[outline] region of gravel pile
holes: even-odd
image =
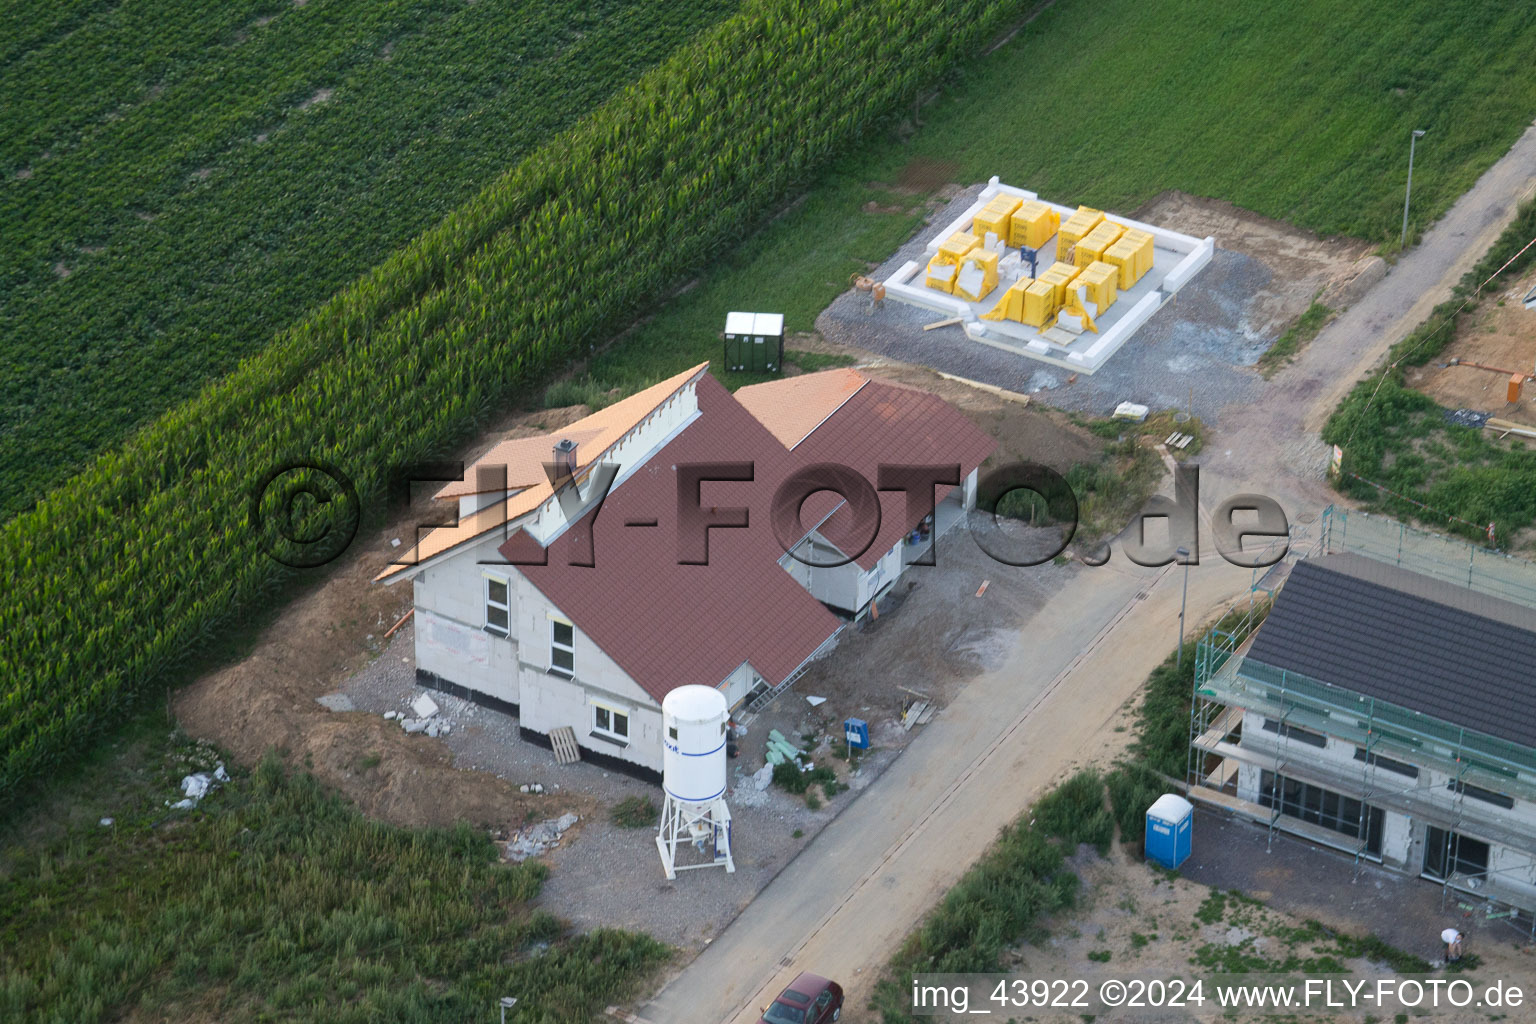
[[[924,332],[922,326],[939,318],[937,314],[888,299],[874,315],[866,313],[868,298],[850,290],[837,298],[819,317],[815,326],[825,339],[866,349],[899,360],[1031,395],[1049,405],[1097,416],[1108,415],[1120,401],[1133,401],[1157,410],[1191,404],[1193,413],[1209,423],[1229,403],[1252,401],[1262,389],[1263,381],[1251,368],[1276,339],[1252,330],[1251,321],[1262,318],[1255,307],[1273,274],[1257,259],[1218,247],[1211,263],[1092,376],[1079,374],[1075,383],[1066,383],[1073,371],[971,342],[957,325]],[[937,227],[960,215],[982,190],[976,184],[936,214],[919,233],[870,276],[884,281],[908,260],[924,261],[923,245]]]

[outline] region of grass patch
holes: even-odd
[[[589,376],[578,379],[568,378],[552,382],[544,391],[541,401],[542,408],[561,408],[584,405],[594,412],[616,401],[619,396],[617,390],[601,385]]]
[[[1075,499],[1077,528],[1072,541],[1080,546],[1089,545],[1118,533],[1153,493],[1164,472],[1164,467],[1156,452],[1138,442],[1137,432],[1108,443],[1101,458],[1094,463],[1075,463],[1063,476]],[[1035,526],[1061,525],[1073,516],[1068,502],[1024,489],[1015,489],[1004,494],[985,510]]]
[[[659,810],[649,797],[641,796],[629,796],[620,801],[613,807],[610,817],[613,822],[623,828],[642,828],[656,825],[659,819]]]
[[[0,520],[10,518],[88,459],[266,346],[275,334],[466,202],[508,167],[594,109],[693,36],[737,10],[736,0],[660,6],[629,0],[603,0],[577,8],[535,0],[504,6],[437,0],[298,5],[201,0],[172,6],[16,9],[0,47],[0,137],[7,140],[0,162],[0,322]]]
[[[775,766],[772,775],[773,783],[788,792],[804,796],[807,805],[812,811],[820,808],[823,797],[829,799],[847,787],[839,782],[833,769],[826,765],[817,765],[805,772],[795,762],[785,762]]]
[[[805,373],[814,373],[829,369],[851,366],[858,361],[854,358],[845,354],[812,352],[801,350],[785,350],[785,362],[795,366]]]
[[[1332,317],[1334,311],[1321,303],[1314,301],[1291,326],[1258,360],[1257,368],[1267,379],[1294,360],[1302,348],[1313,339]]]
[[[119,810],[114,828],[75,827],[44,842],[8,848],[0,888],[0,1016],[14,1020],[91,1020],[125,1016],[342,1022],[477,1019],[503,994],[515,993],[530,1020],[585,1020],[627,996],[670,955],[666,947],[648,938],[605,929],[570,939],[560,921],[529,906],[547,871],[539,864],[503,865],[487,835],[471,828],[405,830],[370,820],[307,775],[291,775],[271,756],[254,773],[240,773],[191,812],[170,814],[152,795]],[[169,753],[206,760],[209,750],[172,746]]]

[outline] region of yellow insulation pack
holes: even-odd
[[[1073,254],[1073,263],[1079,267],[1086,267],[1095,262],[1102,260],[1105,251],[1119,240],[1125,230],[1122,226],[1108,220],[1103,220],[1087,235],[1077,242]]]
[[[1023,323],[1025,296],[1026,291],[1034,282],[1032,278],[1024,277],[1013,283],[1004,293],[1001,299],[988,311],[980,315],[980,319],[992,321],[1009,320]]]
[[[1067,221],[1061,224],[1057,247],[1057,260],[1068,258],[1072,248],[1098,226],[1105,219],[1102,211],[1080,205]]]
[[[1018,197],[1003,195],[993,197],[973,219],[973,235],[983,240],[988,232],[995,233],[999,245],[1009,244],[1010,219],[1023,201]]]
[[[1085,304],[1094,317],[1101,317],[1104,313],[1116,300],[1119,271],[1117,267],[1105,262],[1094,262],[1082,270],[1072,283],[1072,289],[1075,293],[1079,288],[1085,289]]]
[[[1025,201],[1011,216],[1008,244],[1015,247],[1042,248],[1057,231],[1060,224],[1060,214],[1042,201]]]
[[[979,302],[995,288],[998,282],[998,270],[999,254],[995,251],[977,248],[968,252],[959,265],[953,293],[957,297],[972,302]]]

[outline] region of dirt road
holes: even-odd
[[[1072,770],[1104,737],[1109,721],[1176,640],[1183,572],[1135,567],[1117,551],[1108,566],[1081,570],[1049,605],[1024,627],[1029,635],[1003,669],[977,678],[858,802],[833,823],[697,958],[640,1011],[645,1020],[680,1024],[749,1021],[796,971],[811,968],[844,982],[853,1014],[860,1015],[875,975],[913,925],[1043,788]],[[1332,499],[1322,479],[1326,456],[1315,432],[1348,388],[1433,307],[1490,245],[1536,179],[1536,134],[1533,127],[1363,299],[1325,330],[1252,406],[1225,410],[1203,466],[1202,505],[1209,508],[1234,491],[1260,489],[1276,497],[1292,516],[1314,514]],[[1252,574],[1209,558],[1188,573],[1190,622],[1199,622],[1248,590]]]
[[[1519,202],[1536,192],[1536,126],[1531,126],[1501,160],[1494,164],[1424,237],[1420,245],[1403,256],[1386,277],[1321,332],[1294,364],[1277,374],[1258,403],[1225,409],[1219,420],[1219,435],[1202,457],[1202,475],[1218,487],[1240,489],[1244,481],[1282,486],[1290,495],[1275,494],[1288,509],[1323,505],[1333,500],[1325,481],[1327,450],[1316,437],[1329,415],[1354,384],[1383,358],[1388,349],[1422,321],[1478,261],[1512,219]]]

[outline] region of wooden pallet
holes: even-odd
[[[573,728],[568,726],[555,729],[549,734],[555,759],[558,764],[568,764],[580,762],[580,751],[577,744]]]

